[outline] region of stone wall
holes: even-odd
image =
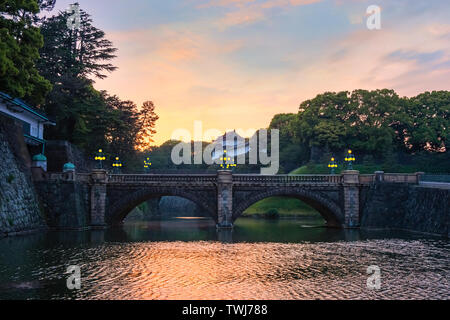
[[[88,228],[90,224],[89,205],[89,198],[90,194],[88,185],[86,184],[73,181],[42,181],[34,183],[39,196],[42,208],[45,213],[47,225],[51,228],[56,229],[73,229],[75,230]]]
[[[362,207],[361,227],[365,228],[410,230],[411,231],[440,235],[449,237],[450,201],[450,190],[446,189],[430,188],[413,185],[385,183],[377,183],[364,192],[364,204]]]
[[[45,222],[40,210],[31,177],[30,167],[31,161],[23,136],[22,127],[18,122],[0,115],[0,236],[2,236],[39,229],[45,228]]]

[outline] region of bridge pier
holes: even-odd
[[[232,172],[228,170],[221,170],[217,172],[217,213],[218,219],[217,228],[221,229],[226,228],[232,228],[233,226],[232,222],[233,204],[232,202],[233,198],[233,181]]]
[[[360,225],[360,212],[359,198],[360,194],[359,189],[359,171],[353,170],[347,170],[342,173],[343,177],[344,206],[344,228],[358,228]]]
[[[103,169],[94,169],[90,175],[92,185],[91,186],[91,195],[90,220],[90,224],[92,228],[106,228],[105,218],[107,189],[108,175],[107,171]]]

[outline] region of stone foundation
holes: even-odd
[[[378,183],[371,186],[365,193],[365,202],[362,208],[362,214],[361,227],[365,228],[382,229],[407,230],[449,237],[450,203],[450,190],[443,189],[422,187],[419,185],[414,185],[387,183]]]
[[[13,120],[0,115],[0,236],[11,235],[30,231],[45,228],[45,222],[41,213],[33,184],[31,180],[31,173],[30,169],[31,161],[23,136],[22,128],[20,124]]]
[[[50,228],[60,230],[69,229],[79,230],[88,228],[90,224],[89,207],[89,186],[85,184],[74,181],[41,181],[35,183],[46,219],[47,224]]]

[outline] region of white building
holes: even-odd
[[[213,144],[222,146],[217,148],[218,150],[222,149],[227,151],[227,156],[233,158],[237,157],[241,155],[249,153],[250,149],[249,141],[238,134],[234,131],[232,132],[228,132],[221,136],[216,139]],[[223,154],[216,154],[215,149],[212,154],[212,160],[214,161],[223,156]]]
[[[28,145],[34,146],[45,145],[44,134],[44,125],[56,125],[56,123],[48,118],[45,114],[37,110],[18,98],[14,99],[7,94],[0,91],[0,114],[7,116],[21,122],[23,126],[23,131],[25,140]]]

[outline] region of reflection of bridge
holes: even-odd
[[[286,196],[298,198],[317,210],[324,218],[329,226],[340,227],[359,227],[360,213],[362,205],[362,190],[377,181],[396,182],[400,183],[415,184],[419,183],[419,174],[385,174],[381,172],[371,175],[360,175],[358,171],[347,171],[340,175],[283,175],[269,176],[233,174],[229,171],[219,171],[215,174],[186,174],[182,175],[168,174],[160,174],[112,175],[103,170],[95,170],[88,174],[61,173],[49,174],[44,179],[48,181],[63,180],[75,181],[83,186],[87,201],[90,212],[90,225],[97,226],[120,224],[129,212],[139,204],[153,197],[168,196],[178,196],[186,198],[196,203],[214,218],[219,227],[230,227],[235,220],[250,206],[254,203],[265,198],[275,196]]]

